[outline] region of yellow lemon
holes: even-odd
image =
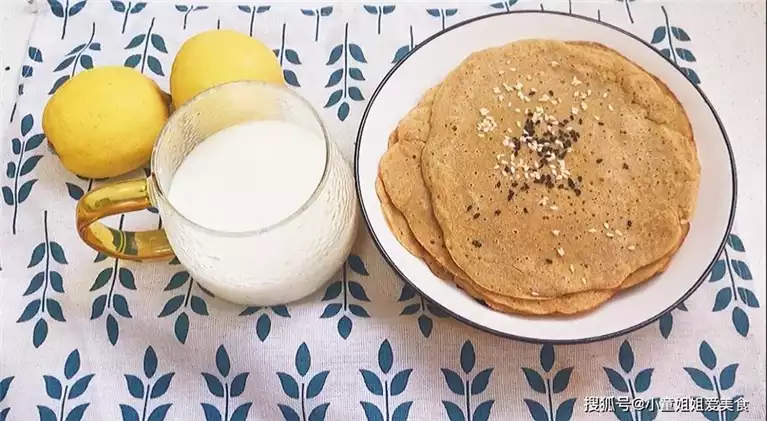
[[[197,94],[209,88],[223,83],[246,80],[254,80],[284,84],[281,66],[270,48],[259,41],[239,32],[228,30],[211,30],[196,35],[189,39],[182,45],[173,62],[170,78],[170,91],[174,106],[177,108]]]
[[[47,102],[43,116],[43,131],[64,166],[73,173],[87,178],[102,178],[120,175],[139,168],[148,161],[155,141],[168,117],[169,97],[152,80],[135,70],[120,66],[109,66],[83,71],[63,84]]]

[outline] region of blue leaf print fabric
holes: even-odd
[[[224,421],[276,420],[293,421],[477,421],[704,420],[765,420],[764,389],[764,283],[754,256],[759,250],[738,222],[699,290],[657,321],[630,334],[591,344],[569,345],[524,343],[491,335],[461,323],[401,279],[387,265],[364,229],[348,259],[316,294],[294,303],[264,307],[236,305],[220,300],[175,259],[157,262],[131,262],[109,257],[85,246],[75,232],[74,213],[78,199],[113,180],[80,178],[64,170],[49,145],[42,126],[44,103],[73,76],[103,66],[127,66],[155,81],[167,93],[175,54],[188,37],[217,28],[239,31],[265,43],[282,66],[285,83],[312,104],[347,159],[352,161],[357,128],[367,105],[383,77],[432,36],[474,18],[495,13],[542,10],[584,16],[614,25],[641,38],[714,99],[728,94],[715,67],[730,57],[718,38],[725,18],[742,23],[745,15],[698,14],[699,4],[621,0],[606,2],[521,1],[433,2],[333,2],[72,0],[37,0],[39,12],[21,62],[0,147],[0,319],[0,421],[23,420],[59,421],[98,420],[146,421],[185,420]],[[147,231],[164,226],[155,208],[107,218],[110,227]],[[151,172],[145,167],[130,176],[144,177]],[[732,143],[742,141],[729,126]]]

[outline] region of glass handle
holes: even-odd
[[[170,258],[174,255],[164,230],[159,230],[137,232],[116,230],[105,225],[98,221],[108,216],[146,209],[151,206],[149,196],[147,179],[126,181],[110,184],[89,192],[78,201],[76,211],[76,226],[81,239],[92,248],[109,256],[126,260],[149,260]]]

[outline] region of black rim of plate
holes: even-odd
[[[719,116],[708,98],[698,85],[689,80],[675,63],[664,56],[648,42],[621,28],[589,17],[554,11],[521,10],[519,11],[503,11],[475,17],[458,23],[432,35],[417,45],[388,71],[372,95],[362,116],[356,139],[354,160],[355,172],[355,181],[358,199],[366,227],[379,251],[396,274],[423,296],[460,322],[497,336],[537,344],[547,343],[552,344],[581,344],[607,340],[633,332],[654,322],[667,313],[675,309],[692,295],[706,279],[724,248],[733,225],[737,198],[737,174],[733,152],[728,136]],[[687,81],[693,86],[710,110],[721,132],[728,152],[733,181],[730,213],[724,237],[711,261],[690,289],[665,310],[635,325],[613,332],[596,336],[574,339],[549,340],[512,334],[492,329],[458,315],[421,291],[393,261],[382,245],[377,235],[372,229],[368,214],[362,199],[362,191],[359,179],[359,150],[364,129],[369,112],[379,93],[399,67],[422,47],[446,33],[463,26],[486,19],[508,14],[543,14],[558,15],[581,20],[609,28],[633,39],[653,51],[684,76]]]

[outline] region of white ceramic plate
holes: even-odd
[[[731,149],[723,127],[707,98],[680,70],[647,43],[618,28],[586,18],[553,12],[526,11],[494,14],[465,21],[424,41],[388,73],[373,95],[362,119],[357,138],[355,165],[358,193],[365,219],[376,244],[395,271],[416,289],[460,320],[490,332],[527,341],[561,343],[587,342],[605,339],[632,331],[652,322],[687,298],[703,281],[723,247],[733,219],[736,191],[736,175]],[[597,42],[616,50],[665,82],[684,106],[692,124],[701,166],[701,177],[697,208],[688,236],[666,271],[654,279],[618,295],[592,312],[572,317],[529,317],[505,314],[489,309],[449,283],[436,278],[422,262],[404,249],[387,227],[374,186],[380,159],[387,147],[387,138],[398,122],[417,102],[425,91],[438,83],[471,52],[526,38],[538,38]]]

